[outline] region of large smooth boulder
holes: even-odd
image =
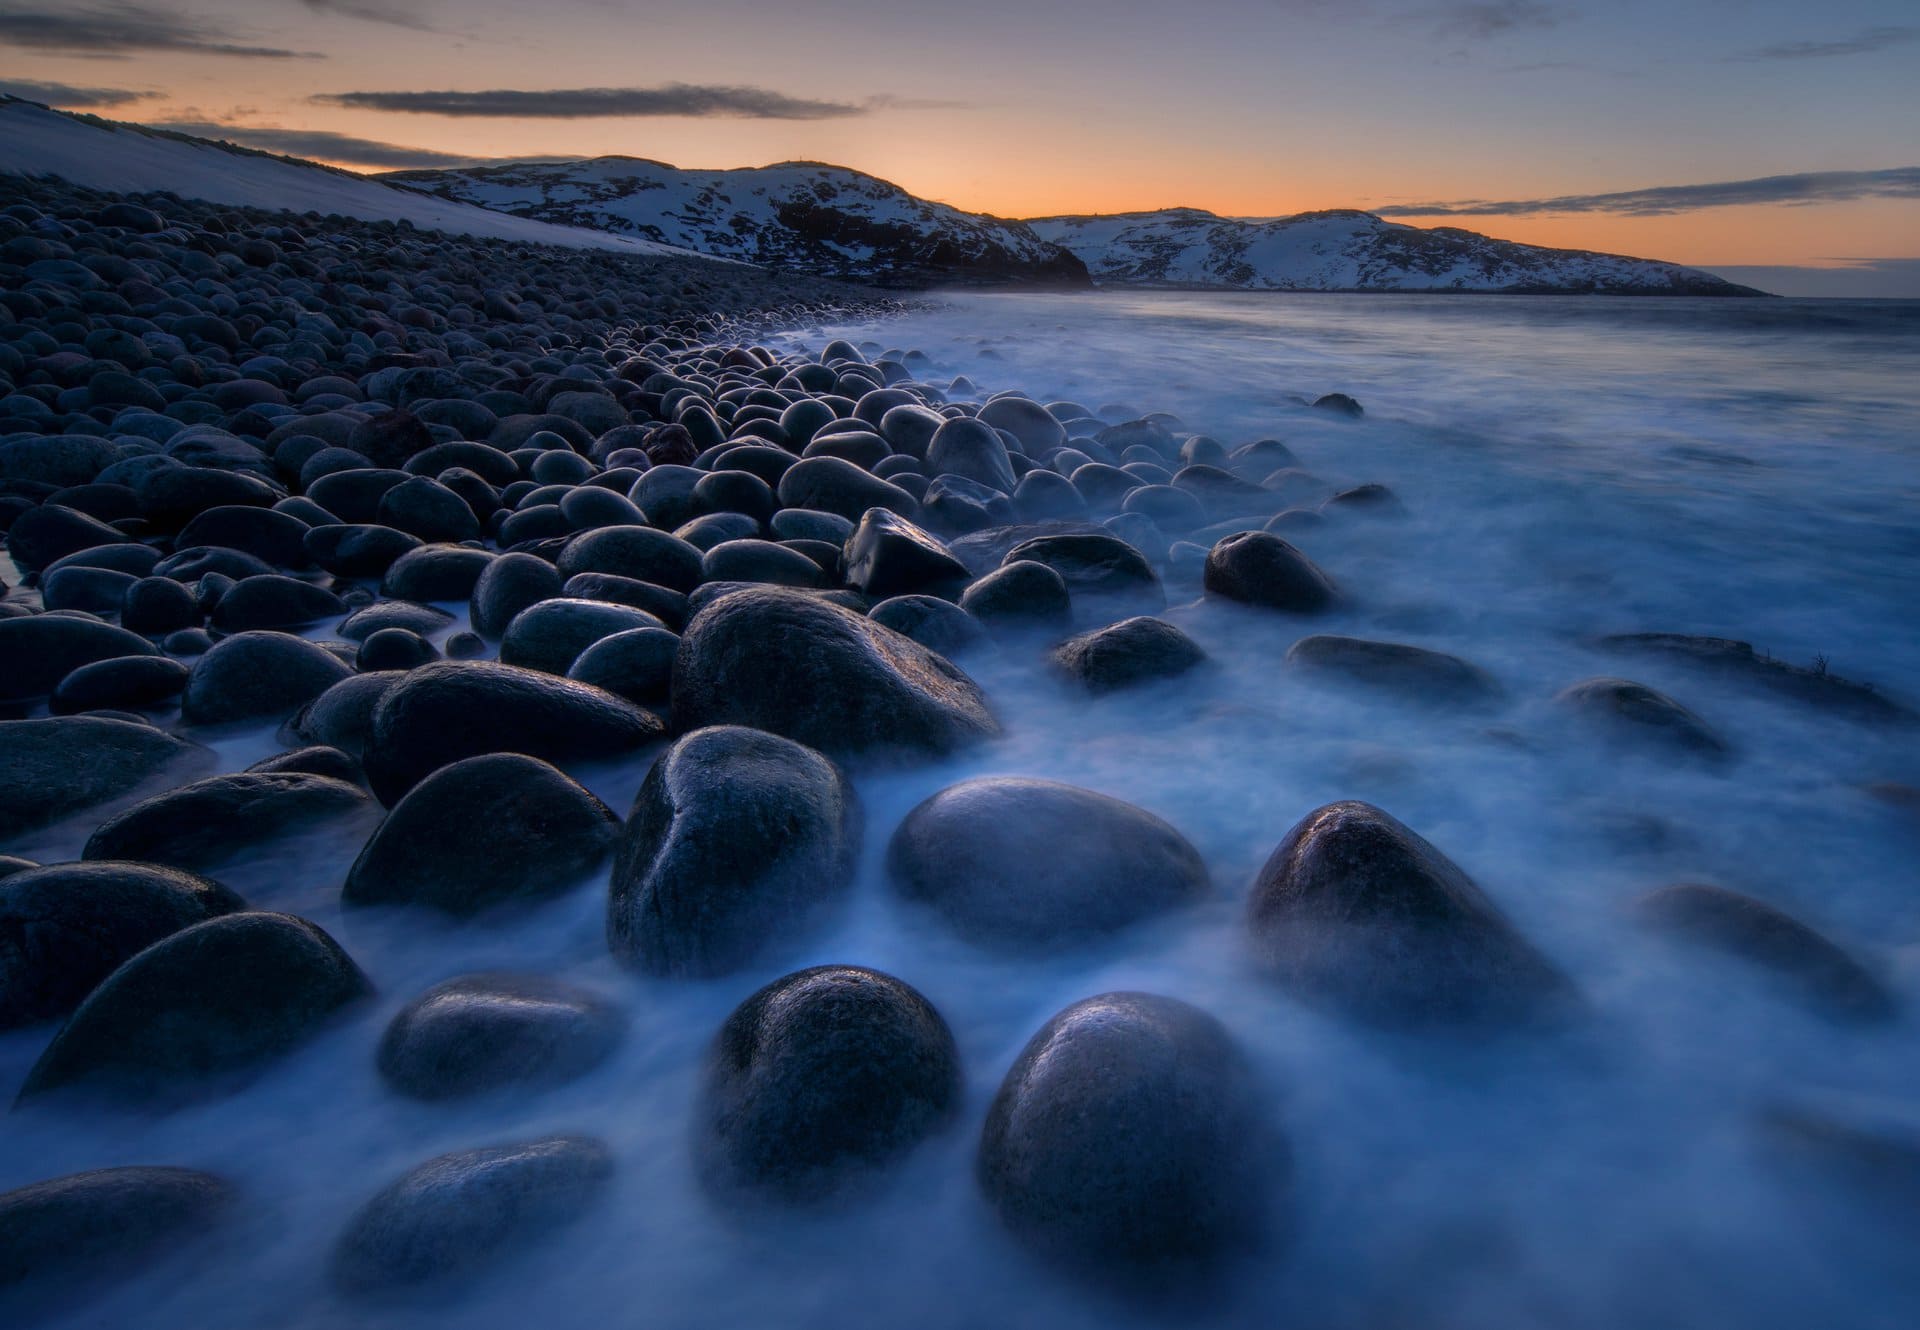
[[[1213,545],[1206,558],[1203,575],[1204,589],[1208,595],[1258,607],[1296,613],[1316,613],[1330,608],[1338,597],[1331,579],[1298,549],[1276,535],[1262,530],[1227,535]]]
[[[239,912],[220,916],[170,935],[134,956],[103,981],[71,1016],[32,1068],[20,1093],[22,1101],[75,1084],[133,1103],[163,1104],[205,1093],[210,1086],[289,1050],[314,1035],[338,1011],[372,992],[366,977],[326,932],[308,921],[279,913]]]
[[[816,1200],[856,1185],[927,1137],[951,1117],[961,1098],[961,1074],[955,1042],[943,1018],[922,995],[896,978],[856,966],[822,966],[787,975],[754,993],[729,1016],[711,1051],[696,1121],[698,1164],[708,1185],[723,1193],[740,1192],[790,1204]]]
[[[193,724],[215,724],[285,718],[354,672],[349,665],[314,643],[283,632],[247,631],[220,640],[194,662],[183,696],[183,717]]]
[[[904,896],[933,906],[963,937],[993,948],[1034,951],[1118,930],[1155,914],[1199,901],[1209,892],[1209,877],[1198,851],[1169,824],[1138,807],[1096,792],[1052,781],[994,775],[966,780],[938,792],[910,812],[893,835],[886,854],[889,878]]]
[[[431,772],[402,797],[359,854],[345,880],[342,899],[353,905],[388,904],[424,905],[453,915],[468,915],[508,900],[547,898],[573,886],[605,860],[619,832],[619,819],[601,801],[545,761],[510,751],[466,758]]]
[[[835,756],[861,753],[946,754],[999,731],[978,686],[948,660],[860,615],[794,590],[756,587],[726,595],[701,610],[686,628],[675,664],[672,693],[675,722],[686,729],[730,723],[770,731]]]
[[[655,762],[642,785],[623,831],[610,883],[608,941],[615,955],[653,974],[710,975],[736,970],[775,945],[791,944],[814,916],[849,889],[859,849],[860,813],[852,788],[836,765],[812,750],[775,735],[735,726],[718,726],[686,734]]]
[[[1262,868],[1252,887],[1249,924],[1262,965],[1288,988],[1310,1001],[1335,1007],[1369,1023],[1390,1028],[1507,1027],[1532,1024],[1564,1014],[1574,997],[1572,983],[1530,943],[1467,875],[1427,841],[1382,810],[1356,800],[1317,808],[1293,827]]]
[[[104,822],[90,836],[81,856],[87,860],[134,860],[196,872],[205,871],[293,836],[325,830],[329,838],[353,843],[377,815],[377,807],[359,786],[320,775],[285,772],[219,774],[152,796]]]
[[[1771,975],[1782,986],[1814,1010],[1840,1023],[1879,1024],[1894,1019],[1899,1006],[1885,983],[1839,945],[1786,912],[1746,894],[1710,884],[1678,882],[1650,893],[1635,904],[1641,922],[1669,936],[1729,955]]]
[[[233,1187],[215,1175],[177,1167],[119,1166],[72,1174],[24,1186],[0,1195],[0,1290],[27,1294],[37,1311],[61,1307],[141,1270],[179,1246],[213,1229],[234,1201]]]
[[[245,909],[244,901],[219,883],[192,873],[145,863],[105,861],[32,866],[0,878],[0,1030],[68,1015],[96,985],[128,959],[161,938],[215,916]]]
[[[537,975],[487,973],[460,977],[435,986],[403,1008],[386,1028],[377,1056],[382,1079],[402,1093],[426,1101],[458,1098],[510,1087],[530,1090],[560,1085],[579,1077],[606,1059],[622,1036],[627,1022],[621,1008],[598,994]]]
[[[291,736],[310,744],[318,744],[337,749],[357,760],[362,755],[371,731],[374,710],[387,691],[405,677],[405,671],[372,671],[350,675],[333,684],[298,711],[288,725]]]
[[[1089,1276],[1149,1287],[1204,1274],[1229,1257],[1255,1249],[1271,1231],[1290,1182],[1285,1146],[1238,1050],[1219,1021],[1182,1001],[1143,993],[1115,992],[1079,1001],[1051,1018],[1021,1051],[989,1109],[977,1152],[977,1177],[988,1200],[1012,1233],[1039,1252]]]
[[[216,760],[210,751],[148,725],[108,717],[75,716],[0,722],[0,842],[36,831],[74,814],[123,801],[162,784],[210,769]]]
[[[533,670],[484,661],[444,661],[411,670],[384,692],[373,712],[363,759],[374,794],[390,806],[429,773],[460,760],[485,753],[517,752],[559,765],[613,759],[633,752],[664,736],[664,725],[657,716],[603,690]]]
[[[615,1168],[611,1152],[601,1142],[581,1137],[554,1136],[512,1144],[447,1153],[415,1167],[371,1199],[351,1220],[334,1250],[331,1269],[334,1284],[349,1294],[373,1295],[471,1276],[500,1265],[517,1248],[535,1242],[583,1214],[606,1190]]]

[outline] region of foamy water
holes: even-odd
[[[0,1188],[109,1163],[173,1163],[214,1169],[243,1186],[244,1211],[207,1257],[170,1265],[75,1312],[73,1326],[1111,1326],[1145,1316],[1039,1266],[1003,1234],[973,1185],[972,1150],[987,1100],[1031,1032],[1071,1000],[1121,987],[1178,995],[1219,1016],[1245,1048],[1294,1149],[1289,1237],[1178,1324],[1341,1327],[1910,1326],[1920,1299],[1911,1228],[1769,1158],[1750,1129],[1754,1111],[1783,1098],[1831,1094],[1920,1117],[1920,1030],[1912,1017],[1864,1033],[1822,1023],[1737,964],[1646,936],[1623,913],[1637,893],[1676,879],[1713,880],[1771,900],[1851,945],[1920,1006],[1920,829],[1863,791],[1873,781],[1920,782],[1914,739],[1666,665],[1597,652],[1595,634],[1662,630],[1728,636],[1920,699],[1920,305],[1471,298],[970,295],[900,321],[796,332],[793,346],[843,335],[930,355],[935,379],[1175,414],[1228,444],[1280,437],[1328,487],[1384,481],[1406,501],[1404,518],[1360,518],[1298,539],[1351,595],[1341,612],[1307,621],[1210,605],[1168,611],[1213,657],[1214,668],[1150,689],[1088,701],[1051,676],[1030,643],[964,659],[1006,723],[1005,739],[940,765],[857,776],[868,847],[851,903],[836,925],[747,973],[700,983],[637,978],[611,963],[603,944],[604,875],[559,902],[467,926],[337,905],[352,848],[309,844],[221,875],[258,906],[304,913],[335,934],[380,987],[380,998],[231,1097],[161,1118],[41,1105],[11,1115],[0,1138]],[[1252,971],[1241,918],[1252,873],[1299,816],[1336,797],[1375,801],[1451,855],[1580,986],[1592,1019],[1566,1037],[1488,1047],[1389,1040],[1295,1003]],[[956,1031],[968,1084],[958,1123],[894,1168],[882,1193],[824,1213],[729,1215],[697,1188],[687,1148],[705,1045],[734,1004],[779,973],[825,961],[873,965],[920,988]],[[1013,960],[973,949],[889,892],[879,865],[887,837],[913,803],[955,779],[995,772],[1056,777],[1129,799],[1172,821],[1206,856],[1216,888],[1207,904],[1086,947]],[[563,1130],[604,1137],[620,1162],[611,1196],[593,1215],[471,1285],[371,1308],[337,1301],[323,1278],[333,1237],[367,1195],[430,1154]],[[423,1105],[385,1091],[372,1065],[380,1029],[399,1006],[439,980],[486,967],[553,973],[623,1001],[633,1022],[622,1051],[581,1081],[546,1093]],[[1489,715],[1451,716],[1330,687],[1287,670],[1286,647],[1319,630],[1413,642],[1465,655],[1501,680],[1509,702]],[[1705,717],[1738,751],[1720,771],[1607,749],[1564,723],[1549,700],[1566,683],[1604,672],[1661,686]],[[47,1037],[45,1028],[0,1038],[0,1077],[16,1086]],[[582,775],[624,813],[645,760]],[[1295,404],[1329,390],[1356,395],[1368,417],[1352,424]],[[220,741],[227,770],[275,749],[257,734]],[[17,851],[50,860],[78,853],[72,829]]]

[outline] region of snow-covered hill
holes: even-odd
[[[660,255],[687,252],[641,238],[509,216],[338,169],[171,132],[54,111],[37,103],[0,95],[0,174],[51,175],[91,188],[123,193],[161,191],[214,203],[298,212],[317,211],[372,221],[407,221],[420,228],[494,239]]]
[[[515,215],[635,236],[745,261],[815,274],[903,284],[961,281],[1087,285],[1087,272],[1078,259],[1035,235],[1026,225],[923,200],[892,184],[849,169],[804,161],[739,170],[684,170],[646,159],[614,156],[566,163],[522,163],[491,167],[397,172],[381,177]]]
[[[1196,209],[1173,209],[1146,213],[1038,218],[1028,223],[1036,234],[1064,246],[1085,262],[1098,284],[1115,285],[1333,291],[1478,291],[1701,295],[1759,294],[1698,270],[1657,261],[1520,244],[1450,227],[1427,229],[1389,222],[1366,212],[1347,210],[1313,212],[1267,221],[1234,220]]]

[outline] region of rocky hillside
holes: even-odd
[[[1394,223],[1362,211],[1332,210],[1263,221],[1235,220],[1193,208],[1129,214],[1049,217],[1028,222],[1035,233],[1070,250],[1085,262],[1097,283],[1111,285],[1329,291],[1426,291],[1707,295],[1761,295],[1701,271],[1664,262],[1520,244],[1450,227],[1426,229]]]
[[[696,171],[631,157],[604,157],[585,161],[391,173],[384,177],[458,201],[552,223],[593,228],[792,271],[900,285],[960,282],[1086,286],[1089,274],[1078,258],[1038,236],[1025,225],[916,198],[894,184],[845,168],[801,161],[755,169]]]

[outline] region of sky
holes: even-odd
[[[1455,225],[1511,239],[1685,262],[1787,294],[1920,295],[1920,0],[1188,0],[1168,5],[1109,0],[395,0],[0,0],[0,90],[114,118],[165,125],[368,171],[518,157],[630,154],[690,167],[742,167],[803,158],[854,167],[963,209],[1020,217],[1188,206],[1248,218],[1356,206],[1417,225]]]

